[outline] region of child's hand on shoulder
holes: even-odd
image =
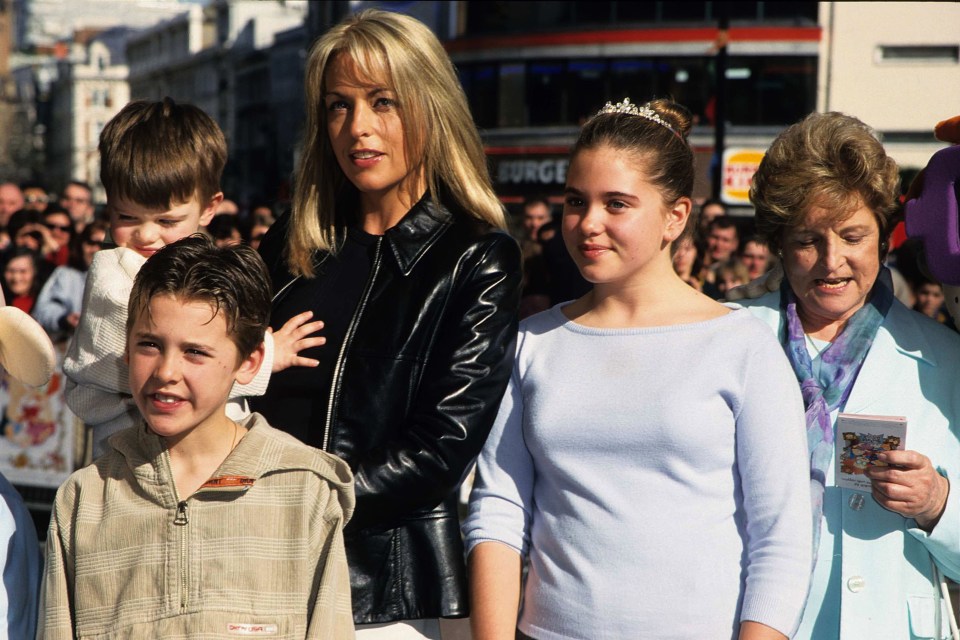
[[[277,372],[293,366],[312,367],[318,366],[319,360],[300,356],[298,352],[311,348],[321,346],[326,343],[326,338],[321,336],[309,337],[322,329],[325,324],[321,321],[309,322],[313,315],[312,311],[307,311],[290,318],[278,331],[273,332],[274,346],[274,355],[272,372]]]

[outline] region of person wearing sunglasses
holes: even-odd
[[[45,258],[57,266],[67,265],[72,242],[75,235],[75,228],[68,212],[58,205],[50,205],[43,215],[43,225],[49,232],[51,246],[56,245],[55,249],[46,253]]]

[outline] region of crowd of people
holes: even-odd
[[[97,251],[110,243],[107,235],[110,215],[106,208],[94,205],[92,189],[86,182],[74,181],[65,185],[59,198],[37,183],[18,184],[10,182],[0,184],[0,262],[3,266],[2,290],[8,302],[36,318],[55,341],[69,340],[78,323],[86,274]],[[224,199],[212,220],[202,230],[220,246],[245,243],[256,249],[266,232],[276,219],[275,204],[261,203],[252,205],[242,213],[234,202]]]
[[[71,476],[57,493],[42,562],[21,504],[0,476],[0,540],[8,546],[0,604],[9,637],[222,637],[440,639],[442,619],[470,617],[474,640],[609,638],[958,638],[943,578],[960,579],[960,494],[950,488],[960,473],[960,336],[944,325],[943,290],[910,270],[903,251],[893,272],[890,241],[901,207],[898,169],[868,126],[848,114],[812,114],[781,132],[763,159],[750,191],[756,218],[732,218],[719,201],[694,205],[690,112],[671,100],[608,103],[584,123],[572,150],[559,217],[546,197],[525,202],[516,241],[490,181],[482,145],[450,58],[429,28],[407,16],[370,9],[350,17],[316,41],[305,64],[306,125],[292,204],[281,216],[261,204],[243,212],[220,191],[227,144],[217,124],[200,109],[171,100],[131,102],[103,130],[99,147],[107,207],[97,216],[88,184],[70,183],[56,201],[39,185],[0,184],[5,299],[17,322],[0,315],[0,346],[32,324],[65,347],[66,400],[93,440],[94,461]],[[908,430],[861,468],[863,486],[838,482],[837,421],[848,414],[905,421]],[[458,490],[476,459],[476,478],[464,519],[459,512]],[[31,379],[54,357],[41,343]],[[8,350],[0,347],[0,361],[16,376]]]
[[[673,244],[673,268],[688,285],[716,300],[724,299],[728,291],[756,280],[777,267],[781,258],[769,248],[767,239],[757,232],[754,216],[731,216],[722,202],[708,198],[699,207],[695,232],[682,237]],[[557,226],[551,201],[547,196],[536,196],[524,202],[517,236],[524,253],[524,284],[521,317],[527,317],[548,308],[555,303],[580,297],[590,286],[580,275],[556,232]],[[917,258],[917,242],[907,239],[889,253],[888,265],[895,283],[895,294],[905,305],[955,330],[959,330],[946,307],[943,285],[926,274]]]

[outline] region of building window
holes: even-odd
[[[608,100],[616,102],[628,97],[638,104],[658,97],[671,97],[691,110],[694,124],[713,125],[716,107],[714,58],[701,56],[650,58],[596,58],[514,61],[495,64],[461,65],[461,79],[477,124],[482,128],[515,127],[576,126],[595,113]],[[794,123],[815,108],[817,58],[813,56],[730,56],[725,80],[727,99],[726,121],[734,125],[757,126],[780,126]]]
[[[494,128],[498,126],[499,75],[497,65],[491,64],[479,64],[477,65],[462,65],[458,67],[461,82],[468,99],[471,111],[478,127],[483,128]]]
[[[880,45],[878,49],[880,62],[912,62],[935,63],[950,63],[955,64],[960,62],[960,46],[952,45]]]

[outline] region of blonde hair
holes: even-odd
[[[340,55],[349,57],[360,74],[370,78],[388,77],[398,100],[400,120],[403,124],[406,156],[421,170],[432,198],[439,202],[445,195],[471,215],[498,228],[506,228],[503,209],[492,188],[482,145],[452,63],[438,40],[426,26],[411,17],[377,10],[367,10],[347,18],[316,41],[311,50],[305,75],[306,125],[303,153],[297,172],[287,249],[287,262],[292,273],[309,277],[314,275],[313,255],[316,250],[336,251],[336,227],[335,201],[342,190],[351,188],[333,154],[327,131],[327,114],[324,106],[325,76],[333,60]]]
[[[873,130],[857,118],[837,112],[811,114],[782,132],[774,141],[761,162],[750,189],[750,199],[756,209],[756,228],[774,250],[779,250],[784,232],[801,224],[812,206],[818,206],[833,211],[836,219],[845,219],[861,200],[874,213],[883,239],[891,232],[899,206],[899,175],[896,163],[888,156]]]

